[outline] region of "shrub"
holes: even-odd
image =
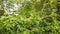
[[[22,7],[19,8],[17,12],[19,14],[17,15],[13,14],[9,15],[5,16],[7,15],[3,16],[0,16],[0,34],[60,34],[60,21],[57,20],[57,15],[58,15],[55,10],[56,8],[56,0],[40,0],[42,1],[34,0],[29,0],[31,1],[27,1],[22,4]]]

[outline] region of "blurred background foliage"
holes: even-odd
[[[60,34],[60,0],[56,1],[58,0],[0,0],[0,34]]]

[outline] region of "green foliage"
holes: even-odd
[[[4,10],[0,10],[0,16],[3,16],[5,12]]]
[[[58,0],[39,0],[41,1],[37,0],[33,0],[27,1],[27,0],[22,3],[22,8],[21,6],[19,10],[18,8],[17,14],[18,12],[18,15],[13,14],[5,16],[0,16],[0,34],[60,34],[60,21],[57,20],[57,15],[58,15],[54,9],[56,9],[56,1]],[[9,0],[11,1],[8,3],[12,4],[13,2],[14,1],[16,0]],[[19,0],[18,1],[19,3]],[[21,1],[22,0],[20,0],[20,1]],[[2,13],[3,15],[3,12]],[[0,12],[0,14],[1,14],[1,13]]]

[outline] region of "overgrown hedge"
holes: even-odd
[[[30,0],[32,1],[23,3],[23,5],[18,11],[18,15],[14,15],[14,14],[6,16],[1,16],[0,19],[0,34],[60,34],[60,22],[58,16],[57,18],[58,14],[56,12],[56,0],[44,0],[40,2],[36,1],[37,0],[34,1]],[[41,3],[44,2],[43,4]]]

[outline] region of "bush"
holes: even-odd
[[[57,15],[58,15],[55,10],[56,8],[56,0],[40,0],[42,1],[34,0],[36,1],[32,0],[34,1],[30,0],[32,1],[27,1],[23,3],[21,8],[19,10],[18,8],[18,13],[17,11],[18,15],[13,14],[9,15],[5,16],[7,15],[3,16],[0,16],[0,33],[3,34],[60,34],[60,21],[57,20]]]

